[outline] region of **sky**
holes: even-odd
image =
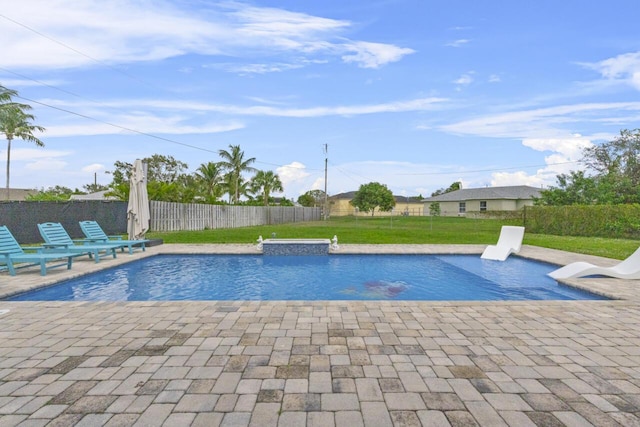
[[[77,189],[91,183],[110,184],[115,161],[129,162],[156,154],[171,156],[187,164],[192,173],[203,163],[220,161],[219,150],[238,144],[247,156],[256,158],[255,168],[277,172],[284,185],[284,196],[291,200],[312,189],[324,189],[326,163],[328,195],[357,190],[360,185],[375,181],[387,185],[395,195],[426,196],[459,180],[465,188],[512,185],[548,186],[556,184],[556,175],[584,168],[579,161],[583,148],[614,139],[622,129],[640,128],[640,3],[636,0],[583,1],[434,0],[266,0],[244,1],[183,0],[0,0],[0,85],[19,91],[18,101],[32,105],[36,123],[47,130],[37,134],[46,147],[14,139],[11,151],[11,187],[41,189],[59,185]],[[0,160],[4,174],[7,144],[0,143]]]

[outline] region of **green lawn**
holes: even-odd
[[[398,216],[393,218],[371,218],[337,217],[324,221],[214,230],[148,233],[146,237],[163,239],[165,243],[254,243],[260,234],[266,239],[274,234],[279,238],[331,238],[337,234],[340,244],[392,244],[495,244],[502,225],[520,225],[500,220],[472,219],[453,217],[406,217]],[[619,259],[623,259],[630,255],[638,246],[640,242],[632,240],[544,235],[525,233],[524,243],[527,244]]]

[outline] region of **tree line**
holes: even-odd
[[[256,158],[247,158],[239,145],[230,145],[228,150],[219,150],[221,160],[217,162],[212,161],[201,164],[194,173],[188,173],[188,164],[169,155],[156,154],[142,159],[147,169],[147,190],[150,200],[187,203],[266,205],[277,203],[272,194],[284,191],[283,185],[278,175],[271,171],[258,170],[250,166]],[[27,198],[29,200],[68,200],[71,195],[105,191],[105,195],[122,200],[128,200],[130,188],[130,175],[134,164],[124,161],[115,161],[113,170],[107,171],[113,179],[109,185],[87,184],[82,187],[86,191],[74,190],[61,186],[51,187]],[[277,202],[281,205],[292,205],[293,201],[282,198]],[[247,172],[255,172],[249,179],[244,176]],[[223,200],[224,195],[228,196],[227,201]]]
[[[194,173],[187,173],[188,165],[172,156],[156,154],[141,160],[147,165],[147,189],[151,200],[187,203],[193,202],[215,204],[227,203],[232,204],[260,204],[267,205],[275,203],[273,193],[285,191],[278,175],[271,171],[258,170],[252,166],[256,158],[247,158],[239,145],[229,145],[229,150],[219,150],[220,161],[211,161],[201,164]],[[123,161],[115,161],[114,170],[107,172],[113,176],[106,194],[124,200],[128,199],[130,185],[129,176],[133,164]],[[281,199],[280,204],[292,204],[291,200]],[[246,173],[255,173],[251,178],[246,178]],[[225,194],[229,197],[227,201],[222,200]]]

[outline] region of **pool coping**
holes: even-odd
[[[156,255],[167,254],[217,254],[258,255],[262,252],[253,244],[164,244],[147,248],[145,252],[138,251],[133,254],[119,253],[116,259],[104,257],[98,264],[87,257],[80,259],[75,259],[71,271],[59,267],[48,271],[47,276],[40,276],[38,267],[34,267],[20,270],[16,276],[9,276],[5,273],[0,274],[0,299],[39,288],[51,286],[63,281]],[[486,245],[473,245],[385,244],[341,244],[338,250],[332,249],[329,256],[337,256],[343,254],[481,254]],[[559,281],[559,283],[616,300],[636,301],[640,300],[638,293],[638,281],[600,277],[595,278],[569,279]],[[604,266],[616,265],[618,260],[527,245],[524,245],[517,256],[561,266],[576,261],[586,261]],[[456,301],[456,303],[466,303],[466,301]]]

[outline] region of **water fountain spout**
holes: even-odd
[[[337,235],[334,235],[334,236],[331,241],[332,241],[331,249],[332,248],[334,250],[338,250],[339,248]]]

